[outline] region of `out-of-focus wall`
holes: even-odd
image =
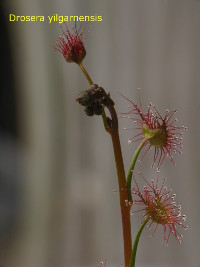
[[[14,79],[17,95],[18,124],[20,139],[17,150],[20,155],[21,176],[20,187],[15,187],[20,196],[20,206],[17,211],[19,219],[17,229],[7,245],[3,247],[2,264],[11,267],[32,267],[97,266],[103,259],[108,259],[108,265],[119,266],[123,261],[123,252],[121,223],[118,194],[112,191],[118,186],[110,137],[104,130],[101,118],[96,117],[92,118],[86,117],[82,109],[74,100],[81,90],[88,88],[87,82],[76,65],[66,63],[61,55],[52,51],[50,44],[55,42],[60,33],[60,25],[56,23],[32,23],[8,22],[14,69]],[[180,246],[175,239],[171,238],[167,247],[161,245],[163,234],[162,226],[157,231],[153,239],[148,238],[150,234],[147,229],[143,233],[139,246],[137,258],[138,266],[199,266],[200,232],[198,225],[200,219],[199,210],[199,140],[199,130],[200,40],[199,26],[200,22],[200,0],[162,0],[106,1],[88,0],[31,1],[30,0],[3,1],[6,17],[10,13],[18,15],[52,15],[56,13],[63,15],[102,15],[104,21],[87,24],[89,32],[86,42],[87,55],[84,63],[94,82],[108,90],[114,100],[119,117],[120,134],[126,170],[128,169],[136,144],[128,145],[127,139],[135,134],[130,131],[123,132],[123,127],[130,127],[130,121],[125,121],[119,113],[127,111],[128,103],[114,91],[116,90],[137,102],[137,88],[141,87],[141,97],[144,109],[151,100],[163,115],[165,110],[177,108],[179,123],[188,126],[188,130],[184,134],[184,147],[182,156],[177,155],[175,159],[177,166],[173,167],[169,159],[165,161],[160,172],[160,177],[167,177],[167,187],[172,188],[177,195],[177,203],[182,205],[182,210],[187,216],[188,231],[184,232],[183,242]],[[154,152],[150,152],[138,167],[148,179],[157,176],[156,171],[150,168]],[[132,224],[134,237],[142,218],[139,214]]]

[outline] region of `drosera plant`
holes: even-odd
[[[129,201],[133,200],[132,199],[131,192],[131,187],[133,172],[134,167],[142,148],[147,147],[140,160],[141,161],[148,152],[152,149],[154,149],[154,154],[153,161],[151,167],[153,168],[157,161],[157,172],[159,173],[162,164],[165,158],[169,157],[174,166],[176,166],[174,159],[174,154],[178,153],[182,155],[183,143],[183,130],[187,130],[187,127],[183,126],[177,125],[178,119],[173,117],[177,112],[177,108],[170,112],[167,108],[164,117],[162,117],[156,108],[151,102],[147,108],[147,112],[142,112],[142,106],[140,96],[140,89],[138,89],[139,106],[120,93],[119,94],[129,102],[129,111],[124,113],[123,114],[123,118],[129,119],[136,127],[134,128],[138,133],[133,136],[134,137],[128,139],[129,144],[140,141],[140,143],[133,156],[130,166],[127,178],[127,186]],[[124,128],[125,131],[129,129]]]
[[[56,45],[52,47],[57,51],[60,52],[68,63],[75,62],[73,63],[81,64],[86,55],[86,51],[84,46],[85,38],[86,38],[85,29],[81,29],[82,25],[78,30],[75,21],[75,27],[73,28],[73,32],[70,32],[70,31],[67,25],[65,23],[65,28],[61,27],[62,33],[59,37],[56,42]]]
[[[79,66],[86,78],[89,84],[89,89],[80,92],[76,98],[76,102],[83,106],[85,114],[91,117],[95,115],[101,116],[105,130],[111,137],[118,180],[118,190],[120,198],[120,204],[123,234],[124,254],[124,267],[135,267],[136,255],[139,239],[142,232],[146,224],[150,228],[154,223],[153,235],[159,225],[163,226],[164,234],[164,243],[168,243],[170,235],[173,235],[179,243],[182,237],[177,227],[187,229],[185,222],[186,216],[181,214],[180,207],[174,202],[175,194],[171,194],[164,185],[166,180],[161,181],[161,187],[158,186],[159,180],[159,175],[155,182],[153,180],[149,182],[142,174],[139,174],[140,178],[146,183],[142,191],[139,187],[134,174],[134,169],[140,153],[143,148],[146,147],[143,157],[152,147],[154,150],[154,154],[152,166],[158,163],[157,172],[159,172],[164,159],[168,156],[175,166],[173,154],[182,152],[182,130],[187,127],[177,125],[178,120],[174,116],[177,111],[176,109],[171,112],[167,110],[163,118],[154,105],[150,103],[145,113],[142,108],[139,91],[138,90],[139,102],[139,106],[120,93],[118,93],[130,103],[129,111],[123,114],[123,117],[131,120],[136,126],[137,133],[127,142],[131,143],[137,141],[141,141],[138,147],[135,151],[126,177],[124,166],[118,128],[118,117],[115,108],[115,104],[109,93],[108,93],[101,87],[94,83],[82,63],[86,55],[85,40],[87,33],[86,28],[81,24],[78,28],[76,21],[74,26],[71,31],[65,23],[61,28],[61,34],[53,46],[54,50],[60,52],[64,58],[69,63],[75,63]],[[137,214],[141,210],[144,212],[143,217],[144,219],[135,238],[134,244],[132,248],[131,218],[131,215]],[[100,263],[100,267],[105,267],[107,260]],[[133,178],[136,186],[132,188],[132,182]],[[135,206],[140,206],[139,210],[134,210]]]
[[[157,170],[159,170],[166,156],[169,156],[172,163],[176,166],[173,155],[177,153],[182,154],[183,145],[182,144],[183,129],[187,130],[187,127],[177,125],[178,119],[173,117],[177,113],[177,109],[172,110],[171,112],[167,109],[164,116],[162,117],[154,105],[150,102],[146,113],[142,111],[142,106],[139,93],[140,89],[138,87],[139,106],[121,94],[131,105],[129,107],[129,111],[123,114],[123,117],[131,120],[136,126],[136,130],[140,132],[128,140],[129,144],[133,142],[142,141],[142,147],[148,145],[144,155],[152,148],[154,148],[154,154],[152,166],[153,168],[157,161],[158,165]]]
[[[156,180],[151,180],[150,182],[139,172],[140,177],[145,181],[145,185],[141,191],[134,175],[135,187],[131,191],[134,197],[132,204],[135,210],[131,211],[131,216],[132,215],[138,212],[143,212],[143,220],[140,228],[137,234],[134,245],[131,259],[130,266],[135,266],[135,262],[138,243],[141,233],[147,223],[148,225],[148,229],[151,230],[151,236],[152,238],[157,229],[159,225],[163,227],[164,236],[163,245],[168,245],[169,238],[172,234],[180,245],[181,241],[181,238],[183,238],[183,234],[179,232],[181,228],[187,231],[188,227],[185,223],[186,219],[186,215],[181,215],[181,205],[177,205],[175,201],[176,194],[172,194],[172,189],[168,190],[165,184],[166,179],[164,178],[160,187],[159,186],[159,174]],[[138,205],[139,209],[135,209]]]
[[[181,206],[176,204],[175,200],[176,194],[172,194],[172,189],[168,190],[165,184],[166,179],[164,178],[160,187],[158,186],[159,180],[159,175],[156,180],[157,181],[152,180],[149,182],[140,172],[139,174],[145,182],[145,185],[141,191],[134,176],[134,179],[136,187],[132,189],[132,194],[137,197],[133,202],[134,207],[135,206],[139,205],[140,209],[135,211],[135,212],[142,211],[144,212],[143,217],[149,221],[151,221],[147,228],[151,229],[152,224],[155,224],[155,227],[151,235],[152,238],[154,234],[159,225],[163,226],[164,234],[164,238],[163,245],[168,244],[169,238],[172,234],[178,242],[181,243],[181,238],[184,236],[177,231],[177,227],[181,227],[187,231],[188,227],[185,223],[186,219],[186,215],[181,215]],[[134,214],[134,211],[130,214]]]

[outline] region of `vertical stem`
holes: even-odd
[[[122,220],[123,235],[124,243],[124,249],[125,267],[128,267],[130,262],[131,256],[132,245],[131,234],[130,210],[130,206],[126,206],[126,202],[128,199],[128,197],[126,185],[126,180],[124,166],[122,154],[121,147],[118,130],[118,121],[116,112],[113,106],[108,107],[108,108],[111,114],[112,120],[112,131],[110,132],[112,140],[114,152],[117,171],[118,178],[118,182],[120,198],[120,204]]]
[[[131,258],[129,267],[135,267],[135,262],[137,249],[140,236],[145,226],[149,219],[148,217],[142,224],[136,236],[135,241],[133,247]]]
[[[128,200],[128,196],[126,188],[126,181],[125,177],[124,166],[122,156],[121,147],[118,132],[113,132],[111,135],[113,146],[118,178],[118,183],[120,198],[120,204],[122,220],[123,235],[124,245],[124,249],[125,267],[128,267],[130,262],[131,254],[132,243],[131,236],[131,232],[130,211],[130,206],[126,206],[126,200]]]
[[[110,131],[108,130],[110,130],[107,122],[107,118],[106,115],[105,110],[103,110],[102,115],[103,123],[106,131],[110,133]]]
[[[131,233],[130,210],[130,206],[126,206],[126,200],[128,200],[128,197],[126,185],[126,179],[123,160],[122,155],[121,147],[118,130],[118,120],[116,112],[113,106],[107,106],[110,112],[112,119],[112,128],[108,127],[105,111],[102,113],[102,117],[106,132],[107,131],[111,135],[113,146],[118,178],[118,182],[120,198],[120,204],[122,220],[123,236],[124,245],[124,249],[125,267],[128,267],[130,262],[131,256],[132,246]],[[88,81],[90,85],[94,83],[93,82],[90,77],[83,65],[80,62],[79,66],[83,72]]]
[[[131,185],[133,172],[135,165],[137,159],[140,152],[142,148],[146,143],[149,140],[145,138],[144,138],[138,147],[133,156],[130,167],[128,172],[127,179],[127,183],[128,199],[130,201],[132,201],[131,189]]]

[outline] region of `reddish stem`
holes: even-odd
[[[118,128],[118,120],[116,112],[113,106],[108,106],[107,108],[109,109],[112,119],[112,127],[110,131],[109,132],[111,135],[113,146],[118,178],[118,182],[120,198],[120,204],[122,220],[123,233],[124,245],[124,249],[125,267],[128,267],[130,263],[131,256],[132,250],[131,229],[130,214],[130,208],[129,204],[127,207],[126,203],[128,199],[128,195],[126,185],[126,179],[123,160],[120,141],[119,137]]]
[[[125,267],[129,267],[131,257],[132,249],[131,229],[130,216],[130,205],[126,206],[126,201],[128,200],[128,196],[126,184],[126,179],[123,160],[122,155],[121,147],[118,130],[118,120],[116,112],[113,105],[109,105],[105,107],[107,107],[111,115],[112,123],[111,127],[108,126],[107,120],[105,112],[102,113],[102,116],[105,129],[111,136],[113,145],[114,152],[118,178],[118,182],[120,198],[120,204],[122,220],[123,235],[124,245],[124,251]],[[90,85],[93,83],[89,75],[84,67],[81,62],[79,66],[83,72],[87,79]]]

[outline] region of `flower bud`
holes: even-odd
[[[54,46],[54,50],[55,50],[61,53],[67,62],[71,63],[72,62],[79,64],[81,64],[86,55],[86,51],[84,46],[84,42],[85,38],[84,30],[81,30],[82,24],[79,29],[76,28],[76,24],[75,22],[75,27],[73,28],[73,32],[70,32],[68,27],[65,24],[66,28],[65,31],[62,27],[62,35],[57,39],[56,46]]]
[[[143,133],[147,140],[148,138],[149,142],[152,146],[159,147],[161,148],[165,146],[167,141],[167,135],[166,126],[165,128],[164,124],[159,128],[152,129],[145,123],[143,123],[142,128]]]
[[[150,103],[148,107],[147,112],[143,112],[139,93],[138,89],[139,102],[139,106],[121,94],[131,105],[129,106],[130,110],[126,113],[124,113],[123,118],[127,118],[137,125],[137,129],[139,132],[132,138],[128,140],[128,143],[139,141],[144,142],[145,140],[144,146],[148,146],[145,152],[143,158],[152,147],[154,150],[154,155],[153,160],[152,167],[154,167],[155,163],[158,162],[158,172],[166,156],[170,156],[169,157],[171,161],[175,166],[174,158],[173,154],[177,153],[182,154],[183,144],[182,146],[183,135],[182,130],[187,129],[186,127],[177,125],[177,118],[174,118],[174,115],[177,111],[177,109],[171,110],[173,111],[166,110],[165,115],[161,116],[155,106]]]
[[[178,205],[174,201],[174,195],[175,194],[171,195],[171,190],[169,190],[164,186],[166,179],[161,182],[161,186],[159,188],[159,175],[155,180],[151,180],[151,182],[147,181],[145,177],[140,173],[141,178],[145,181],[145,185],[143,190],[139,188],[135,176],[134,178],[136,186],[132,192],[133,196],[133,204],[134,210],[139,205],[139,209],[132,212],[132,213],[139,211],[144,211],[143,217],[149,218],[150,223],[148,227],[150,229],[151,225],[155,224],[153,232],[151,236],[154,234],[159,224],[163,227],[164,233],[164,241],[167,245],[170,235],[173,235],[180,244],[182,236],[179,232],[178,227],[186,230],[189,227],[185,224],[186,216],[182,215]]]

